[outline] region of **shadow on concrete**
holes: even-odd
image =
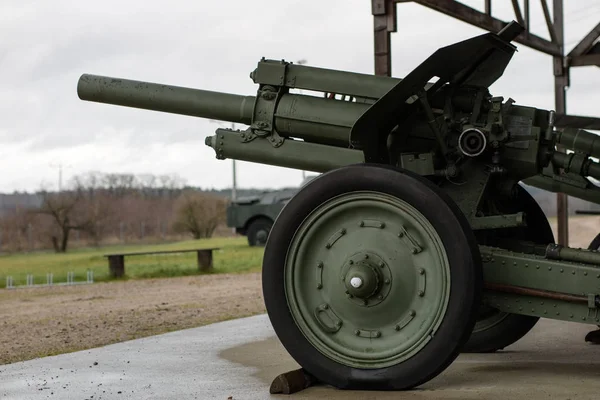
[[[400,396],[404,399],[523,399],[532,400],[544,398],[596,398],[600,390],[600,360],[597,356],[600,351],[600,347],[591,346],[581,342],[572,341],[568,347],[558,344],[549,348],[536,340],[535,334],[527,340],[519,343],[504,351],[490,354],[461,354],[451,366],[437,377],[418,388],[400,394],[396,392],[345,391],[326,385],[318,385],[292,395],[271,395],[270,398],[310,399],[308,398],[351,399],[396,399]],[[248,368],[252,371],[251,375],[264,383],[265,398],[269,398],[268,389],[273,379],[280,374],[299,367],[275,336],[265,340],[248,343],[221,351],[219,357]]]

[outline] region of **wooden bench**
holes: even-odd
[[[125,271],[125,265],[124,258],[128,256],[162,254],[196,252],[197,256],[198,269],[202,272],[207,272],[213,269],[213,250],[219,250],[219,248],[205,248],[201,249],[181,250],[156,251],[127,253],[107,254],[103,256],[108,258],[109,270],[109,274],[111,277],[118,278],[123,276]]]

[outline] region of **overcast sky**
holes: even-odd
[[[64,163],[64,182],[74,175],[90,171],[143,174],[177,174],[189,184],[207,188],[222,188],[231,186],[231,161],[216,160],[214,151],[204,144],[204,138],[213,134],[218,125],[203,119],[81,101],[76,94],[77,81],[82,73],[96,74],[241,94],[255,95],[256,87],[248,76],[262,56],[293,61],[305,58],[310,65],[373,74],[373,27],[370,0],[241,0],[213,1],[153,0],[53,1],[0,0],[0,159],[3,167],[0,176],[0,192],[36,190],[43,184],[52,189],[57,188],[58,164]],[[479,34],[483,31],[419,5],[398,4],[398,32],[392,34],[393,76],[403,77],[438,48]],[[493,94],[515,99],[517,103],[544,108],[554,108],[551,57],[521,45],[504,75],[491,89]],[[567,103],[568,113],[600,116],[600,70],[596,67],[573,68]],[[299,184],[303,174],[299,171],[243,162],[238,162],[238,187],[276,188]],[[600,21],[600,3],[596,0],[565,1],[567,52]],[[539,2],[531,1],[532,32],[548,37]],[[506,20],[514,19],[509,0],[496,1],[492,2],[494,16]],[[483,0],[463,1],[480,10]]]

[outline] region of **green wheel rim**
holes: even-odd
[[[285,292],[292,317],[307,340],[320,352],[331,359],[346,366],[369,369],[386,367],[397,364],[417,354],[434,336],[444,317],[450,294],[450,269],[443,242],[430,222],[412,205],[395,197],[375,192],[352,192],[331,199],[312,211],[297,230],[291,242],[284,267]]]

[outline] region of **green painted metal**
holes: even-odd
[[[534,316],[544,318],[596,325],[600,322],[600,309],[596,308],[590,308],[584,304],[541,298],[534,296],[528,296],[511,294],[489,291],[484,294],[484,299],[485,303],[495,308],[507,313],[511,313]]]
[[[517,286],[560,293],[586,296],[590,294],[600,295],[600,265],[579,263],[570,261],[548,259],[542,255],[513,252],[499,248],[480,246],[481,251],[484,275],[486,283],[492,283]]]
[[[476,331],[486,331],[504,323],[507,314],[520,314],[595,324],[599,322],[600,268],[599,254],[568,248],[552,249],[529,242],[540,238],[517,239],[496,234],[532,223],[515,193],[520,182],[550,191],[563,193],[600,204],[600,189],[592,178],[600,178],[600,135],[569,127],[556,130],[554,111],[525,106],[489,93],[489,86],[501,76],[517,48],[510,43],[523,30],[514,22],[497,34],[489,33],[439,49],[402,79],[298,65],[281,60],[261,59],[250,77],[259,87],[252,97],[84,74],[77,85],[80,99],[247,124],[247,130],[219,129],[205,140],[219,159],[233,159],[324,173],[350,164],[373,163],[392,165],[426,177],[459,207],[478,238],[502,237],[495,247],[481,246],[482,264],[487,290]],[[381,368],[416,355],[426,342],[428,332],[435,331],[446,300],[448,272],[439,240],[428,222],[400,200],[371,193],[349,193],[317,208],[299,231],[289,251],[285,284],[295,321],[315,348],[342,365],[366,369]],[[510,207],[499,207],[499,199]]]
[[[379,368],[392,365],[415,355],[427,342],[441,322],[447,302],[449,286],[449,267],[441,240],[429,222],[413,207],[401,200],[381,193],[357,192],[338,197],[314,210],[298,230],[289,251],[285,271],[286,293],[294,319],[308,340],[323,354],[345,365],[361,368]]]
[[[236,233],[243,235],[259,235],[258,239],[260,244],[265,244],[269,231],[269,227],[273,224],[280,212],[287,202],[297,191],[296,189],[284,189],[286,190],[273,191],[254,196],[249,196],[238,198],[231,202],[228,206],[226,212],[226,223],[228,227],[235,228]],[[257,237],[248,237],[250,245],[255,245]]]
[[[267,164],[318,172],[325,172],[342,165],[347,165],[365,162],[362,152],[355,150],[299,141],[287,140],[277,147],[273,146],[271,141],[265,138],[256,137],[249,141],[244,142],[239,133],[235,133],[225,129],[218,129],[216,135],[205,139],[207,143],[214,148],[219,159],[233,158],[239,160],[254,162],[267,162]]]
[[[77,90],[80,99],[97,102],[185,115],[222,120],[244,124],[249,124],[251,121],[255,96],[241,96],[223,93],[140,81],[83,74],[78,81]]]

